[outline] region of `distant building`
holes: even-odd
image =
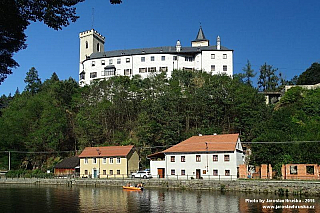
[[[159,153],[157,153],[147,156],[151,159],[150,164],[150,168],[151,174],[155,177],[163,178],[188,179],[192,178],[197,179],[236,179],[238,176],[238,166],[244,163],[244,154],[238,133],[236,134],[224,134],[222,135],[214,135],[194,136],[171,147]]]
[[[54,175],[57,176],[78,176],[80,171],[80,160],[78,156],[72,156],[74,157],[66,158],[59,163],[55,165],[54,170]]]
[[[143,79],[155,73],[166,72],[169,78],[173,69],[196,70],[202,70],[214,74],[225,74],[231,76],[233,75],[233,50],[227,48],[221,45],[221,38],[217,36],[216,45],[210,46],[209,40],[205,37],[202,29],[200,26],[196,39],[191,42],[191,47],[182,46],[178,39],[175,46],[170,46],[122,50],[106,51],[104,49],[105,37],[93,30],[81,32],[79,36],[80,40],[80,53],[79,84],[82,86],[89,84],[94,80],[108,78],[114,76],[131,76],[139,74]]]
[[[83,151],[79,156],[80,160],[80,177],[100,178],[115,177],[126,177],[132,173],[139,170],[139,157],[133,146],[129,145],[130,146],[116,146],[94,147],[86,147]]]

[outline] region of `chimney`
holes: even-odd
[[[220,50],[221,48],[221,41],[219,35],[217,38],[217,50]]]

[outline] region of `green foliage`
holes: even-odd
[[[39,92],[42,84],[40,79],[38,75],[38,71],[33,67],[27,72],[24,82],[27,84],[25,88],[25,91],[27,91],[31,93],[33,95]]]
[[[261,91],[273,91],[277,88],[278,84],[279,78],[276,74],[276,73],[278,69],[273,68],[273,66],[271,65],[267,65],[266,63],[260,67],[260,73],[258,82],[258,86]]]
[[[313,63],[310,67],[299,76],[297,81],[297,85],[313,85],[319,83],[320,83],[320,64],[318,63]]]

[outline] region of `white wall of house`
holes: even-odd
[[[153,177],[157,177],[157,168],[165,168],[165,178],[177,179],[190,179],[191,177],[196,178],[196,170],[200,168],[200,176],[204,179],[224,179],[228,180],[237,178],[237,167],[244,162],[244,154],[236,151],[232,152],[214,153],[196,153],[192,154],[184,153],[173,153],[165,155],[165,161],[150,161],[150,170]],[[218,155],[218,161],[213,161],[214,155]],[[225,161],[225,155],[229,155],[229,161]],[[201,160],[197,163],[197,155],[199,155]],[[183,155],[185,159],[185,163],[180,160]],[[175,162],[171,162],[171,157],[175,157]],[[214,170],[217,170],[217,175],[218,176],[214,175]],[[229,175],[226,175],[226,170],[229,170]],[[183,169],[186,174],[183,175]],[[172,170],[175,170],[173,175]]]

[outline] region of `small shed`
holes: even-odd
[[[79,176],[80,168],[80,158],[77,156],[72,156],[74,157],[66,158],[59,163],[54,167],[54,172],[55,176],[69,176],[73,175],[75,176]]]

